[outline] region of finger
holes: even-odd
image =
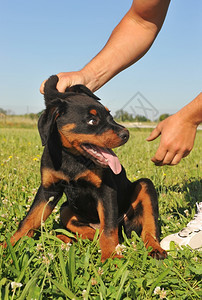
[[[191,152],[192,148],[191,150],[187,150],[183,152],[182,157],[183,158],[187,156],[189,156],[187,155]]]
[[[161,130],[159,125],[157,125],[157,127],[151,132],[149,136],[146,140],[149,141],[151,141],[155,139],[161,134]]]
[[[163,160],[158,162],[159,163],[155,163],[156,165],[161,166],[166,165],[170,165],[174,158],[175,158],[176,154],[177,153],[171,152],[167,152]]]
[[[41,85],[40,88],[40,93],[43,94],[44,94],[44,88],[45,82],[48,80],[44,80]]]
[[[156,158],[156,156],[153,156],[151,159],[152,162],[157,165],[161,165],[159,164],[164,160],[162,159],[163,160]]]
[[[67,87],[70,87],[71,85],[70,80],[68,80],[69,78],[68,79],[66,75],[65,78],[62,74],[61,76],[60,73],[56,75],[59,77],[59,80],[56,87],[59,92],[64,93],[66,91]]]
[[[151,161],[155,163],[156,165],[160,165],[161,163],[164,159],[167,153],[167,150],[159,146],[159,147],[156,152],[156,153],[151,159]]]
[[[174,157],[172,161],[171,161],[169,165],[173,166],[178,164],[181,160],[183,158],[183,154],[181,153],[177,153]]]
[[[63,80],[59,80],[56,86],[57,90],[62,93],[64,93],[66,90],[68,86],[67,83],[66,84]]]

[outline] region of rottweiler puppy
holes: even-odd
[[[114,121],[108,109],[101,104],[96,96],[83,85],[78,85],[68,88],[65,93],[58,92],[56,88],[58,76],[51,76],[45,84],[45,101],[46,109],[39,118],[38,127],[44,149],[41,161],[41,183],[33,203],[26,217],[21,221],[18,229],[11,239],[12,245],[25,235],[32,237],[34,232],[49,216],[64,193],[66,194],[67,200],[61,207],[60,215],[62,224],[71,232],[76,233],[84,239],[93,240],[96,228],[99,228],[99,239],[101,251],[101,260],[105,261],[108,257],[122,257],[115,253],[123,227],[128,238],[134,230],[141,236],[146,247],[152,247],[150,255],[159,259],[165,258],[167,254],[159,245],[158,213],[158,203],[156,191],[151,181],[145,178],[132,183],[127,179],[125,170],[112,150],[112,148],[118,147],[126,143],[129,137],[128,130]],[[57,236],[66,243],[71,241],[69,237],[62,235]]]

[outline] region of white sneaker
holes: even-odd
[[[198,203],[200,204],[196,203],[197,207],[197,212],[195,215],[193,220],[188,223],[186,227],[179,232],[168,236],[163,239],[160,244],[162,248],[166,250],[170,250],[170,242],[173,242],[179,245],[179,246],[186,245],[190,246],[193,249],[198,250],[202,250],[202,202]]]

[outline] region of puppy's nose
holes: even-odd
[[[124,128],[124,129],[119,132],[118,135],[122,140],[125,144],[128,140],[129,138],[129,131],[128,130]]]

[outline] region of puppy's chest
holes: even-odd
[[[73,210],[81,216],[87,217],[88,215],[91,220],[93,219],[97,220],[98,217],[97,212],[97,206],[98,194],[96,190],[86,182],[84,181],[77,181],[79,182],[72,181],[65,185],[65,189],[64,191],[66,195],[68,203],[72,209]]]
[[[66,182],[67,184],[75,182],[78,185],[82,183],[83,182],[92,186],[96,188],[100,188],[102,181],[103,172],[101,168],[97,168],[93,163],[87,166],[81,162],[79,162],[76,160],[72,161],[72,159],[63,159],[62,164],[54,166],[54,164],[52,163],[48,163],[48,165],[44,159],[43,162],[41,171],[42,179],[42,183],[45,188],[47,188],[53,184],[61,182]]]
[[[69,180],[69,181],[76,182],[84,181],[93,185],[94,187],[98,188],[102,185],[102,180],[103,170],[95,165],[92,161],[82,156],[78,156],[80,157],[63,157],[65,158],[62,163],[61,168],[62,172],[68,176]]]

